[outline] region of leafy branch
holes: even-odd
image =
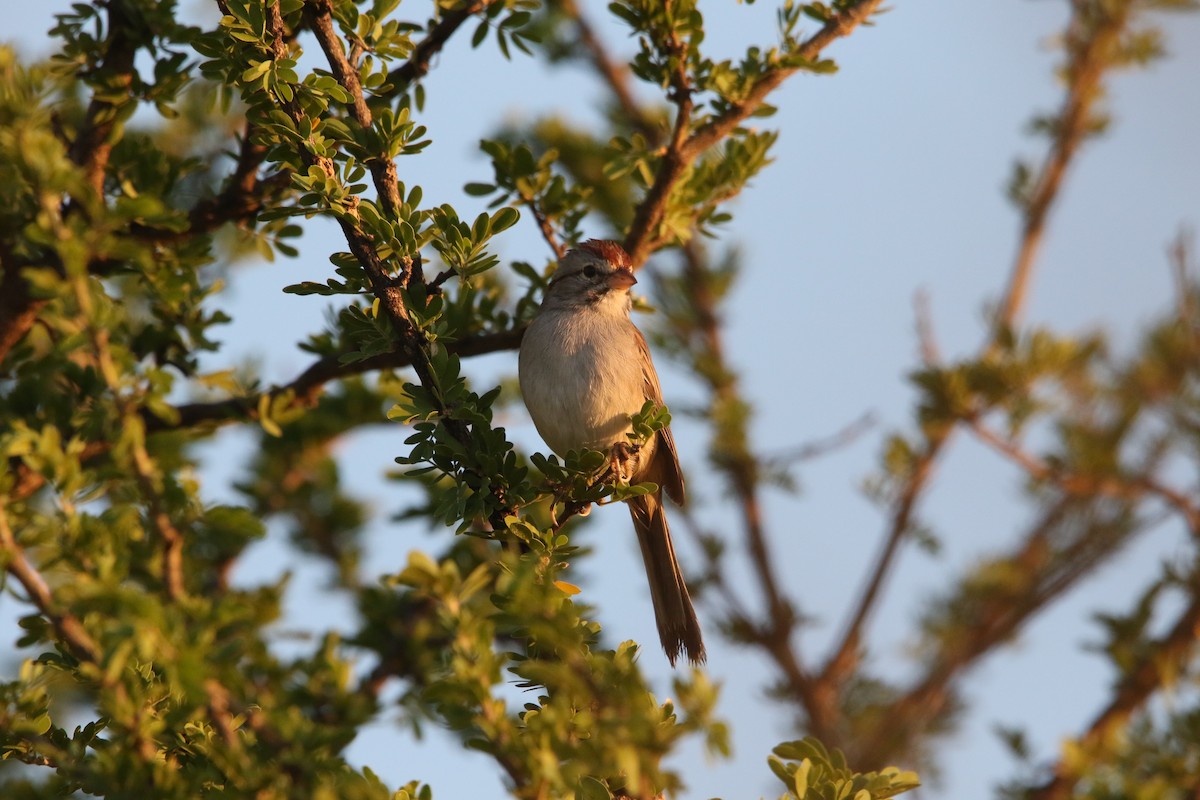
[[[664,77],[671,90],[669,98],[676,108],[674,123],[664,151],[657,160],[653,180],[636,210],[624,243],[634,265],[639,267],[663,241],[659,227],[664,220],[672,192],[686,172],[701,155],[730,135],[742,122],[761,108],[769,94],[797,71],[813,69],[824,49],[838,39],[846,36],[876,13],[881,0],[860,0],[837,11],[831,11],[824,25],[813,35],[779,58],[777,62],[763,70],[737,98],[727,103],[721,112],[693,128],[694,88],[683,64],[695,55],[689,49],[688,38],[692,15],[685,3],[681,12],[668,4],[658,13],[637,3],[622,15],[641,32],[662,42],[667,63],[674,65]]]

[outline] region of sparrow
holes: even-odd
[[[591,239],[564,255],[547,287],[539,311],[526,330],[519,352],[519,383],[526,407],[539,433],[551,450],[560,456],[585,449],[604,451],[632,483],[653,482],[658,491],[627,499],[646,570],[660,641],[672,667],[682,652],[692,664],[704,663],[706,656],[700,628],[674,549],[663,503],[663,493],[682,506],[686,490],[671,429],[665,427],[639,447],[630,447],[631,416],[639,412],[647,400],[662,406],[661,386],[644,336],[631,320],[631,287],[637,283],[628,254],[617,242]]]

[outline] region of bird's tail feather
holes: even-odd
[[[682,651],[692,664],[704,663],[706,655],[699,624],[680,568],[675,555],[660,492],[632,498],[628,501],[646,569],[660,640],[672,667]]]

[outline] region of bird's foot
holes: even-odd
[[[612,445],[610,452],[610,473],[615,483],[628,485],[629,480],[634,472],[636,464],[636,458],[641,448],[637,445],[626,442],[618,442]]]

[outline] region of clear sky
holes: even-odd
[[[782,130],[773,165],[733,205],[734,218],[715,247],[739,247],[747,268],[726,315],[729,350],[756,410],[754,438],[764,450],[781,450],[830,435],[869,411],[881,424],[851,446],[799,469],[800,496],[769,492],[765,508],[777,558],[790,591],[816,623],[802,639],[806,654],[820,653],[836,630],[884,530],[884,521],[857,489],[874,468],[884,433],[910,427],[912,396],[903,376],[918,363],[912,298],[926,291],[938,340],[946,357],[971,354],[984,338],[984,306],[998,298],[1014,253],[1018,222],[1003,193],[1015,156],[1041,157],[1045,143],[1025,134],[1028,118],[1058,105],[1050,39],[1067,14],[1063,1],[893,2],[892,11],[827,51],[842,67],[835,77],[796,76],[772,99],[780,113],[763,123]],[[1164,17],[1170,58],[1145,71],[1121,74],[1111,85],[1112,131],[1086,146],[1069,174],[1034,280],[1027,321],[1072,333],[1106,326],[1125,344],[1173,295],[1164,249],[1183,223],[1200,224],[1200,18]],[[966,683],[971,709],[960,735],[942,747],[944,775],[924,798],[982,797],[1013,768],[990,729],[995,723],[1026,725],[1040,758],[1053,757],[1060,739],[1082,728],[1099,706],[1111,677],[1103,662],[1080,646],[1099,637],[1089,612],[1119,607],[1181,539],[1181,531],[1169,527],[1144,539],[1033,625],[1014,646],[985,662]],[[401,164],[401,179],[424,186],[426,202],[452,202],[471,218],[483,204],[462,194],[462,184],[492,177],[476,142],[492,125],[557,111],[587,121],[604,92],[577,70],[546,77],[541,63],[518,55],[510,64],[456,41],[440,56],[427,83],[430,150]],[[903,639],[921,604],[953,574],[1011,539],[1023,519],[1017,475],[963,439],[942,463],[923,513],[944,539],[937,558],[908,549],[869,631],[873,662],[891,676],[908,674]],[[281,286],[328,276],[327,252],[345,248],[327,228],[302,240],[302,258],[242,266],[233,273],[233,324],[219,332],[225,348],[205,365],[214,369],[256,357],[269,380],[290,380],[309,360],[294,343],[319,325],[325,300],[284,295]],[[733,727],[733,760],[709,763],[697,747],[685,750],[678,763],[690,788],[685,798],[777,796],[765,759],[772,745],[796,735],[788,715],[761,693],[771,674],[762,659],[720,643],[710,621],[710,674],[724,684],[722,711]],[[641,570],[628,517],[621,509],[601,509],[585,540],[599,551],[576,582],[597,607],[610,643],[631,637],[648,644],[642,663],[664,696],[672,674],[657,650],[648,594],[639,579],[628,591],[622,575]],[[429,782],[441,799],[505,797],[489,758],[450,748],[434,729],[417,751],[385,714],[352,748],[352,755],[395,784],[414,778]],[[370,528],[369,570],[394,572],[412,547],[440,550],[442,535],[385,521],[405,500],[383,479],[406,434],[396,426],[354,437],[341,448],[347,484],[371,499],[381,518]],[[284,554],[278,531],[247,558],[238,580],[274,579],[284,567],[296,570],[289,597],[290,622],[299,628],[353,627],[350,605],[317,596],[328,577],[320,564]],[[704,2],[710,48],[733,57],[748,44],[772,42],[774,3]],[[683,418],[675,426],[697,511],[713,527],[737,531],[736,514],[703,464],[704,432]],[[209,498],[229,497],[251,439],[233,431],[219,435],[204,477]],[[2,34],[28,54],[47,53],[50,15],[67,2],[23,3]],[[527,219],[498,243],[502,258],[541,260],[546,248]],[[702,396],[698,385],[659,357],[666,400],[679,408]],[[583,3],[617,53],[631,53],[632,43],[596,3]],[[470,368],[478,381],[515,371],[515,353],[482,358]],[[542,449],[529,420],[515,411],[502,421],[520,445]],[[0,600],[0,619],[17,611],[7,596]]]

